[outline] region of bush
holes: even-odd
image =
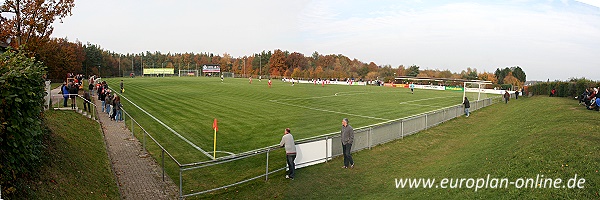
[[[552,89],[556,89],[556,96],[561,97],[576,97],[584,92],[586,88],[594,87],[598,87],[600,84],[600,82],[596,82],[582,78],[580,79],[572,79],[568,82],[557,81],[553,82],[545,82],[539,83],[529,87],[527,91],[533,92],[534,95],[549,95]]]
[[[0,167],[0,184],[2,187],[2,194],[9,197],[19,195],[17,192],[26,191],[25,180],[33,174],[40,165],[42,156],[44,151],[44,139],[47,133],[42,124],[43,114],[43,99],[46,94],[44,90],[44,78],[45,70],[41,62],[36,62],[34,58],[27,58],[24,53],[19,53],[9,50],[1,55],[0,62],[0,108],[0,151],[1,158]]]

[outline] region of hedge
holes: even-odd
[[[595,87],[600,87],[600,82],[593,81],[583,78],[581,79],[573,79],[567,82],[560,81],[550,82],[546,82],[538,83],[532,86],[529,86],[528,91],[533,93],[535,95],[549,95],[552,89],[556,89],[556,96],[561,97],[574,97],[578,96],[584,92],[586,88]]]
[[[24,53],[9,50],[1,54],[0,63],[0,149],[0,185],[2,188],[2,198],[13,197],[20,196],[20,192],[27,191],[27,187],[24,180],[36,173],[37,168],[40,166],[45,150],[44,145],[44,139],[48,134],[42,123],[43,119],[43,101],[45,94],[44,85],[45,68],[40,62],[36,62],[34,58],[27,57]]]

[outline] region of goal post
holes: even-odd
[[[488,93],[482,92],[486,89],[485,85],[493,84],[489,81],[466,81],[464,82],[463,83],[463,89],[464,87],[463,94],[463,101],[465,97],[474,97],[472,95],[468,96],[467,96],[467,92],[474,93],[476,94],[477,100],[480,100],[483,93],[485,99],[486,97],[487,99],[487,94]],[[469,99],[473,99],[475,98],[471,98]]]
[[[179,70],[179,77],[184,76],[193,76],[198,77],[199,75],[198,70]]]

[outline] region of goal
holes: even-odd
[[[466,97],[471,100],[478,100],[482,99],[489,98],[488,90],[485,86],[492,84],[490,81],[465,81],[463,84],[463,89],[464,87],[463,94],[463,100],[465,96]]]
[[[179,77],[184,76],[193,76],[198,77],[198,70],[179,70]]]

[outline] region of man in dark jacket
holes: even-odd
[[[469,117],[469,113],[470,103],[467,97],[465,97],[463,102],[464,108],[465,113],[466,117]]]
[[[85,99],[83,103],[84,111],[92,112],[91,111],[91,106],[90,102],[91,102],[90,92],[86,91],[84,91],[83,98]]]
[[[76,105],[76,101],[75,101],[78,94],[79,87],[78,85],[71,82],[70,84],[69,82],[69,92],[71,100],[71,108],[74,109],[75,109]]]
[[[344,118],[342,121],[341,136],[341,140],[343,148],[344,162],[344,166],[341,168],[353,168],[354,166],[354,162],[351,155],[351,149],[354,138],[354,133],[353,128],[349,125],[348,124],[348,119]]]

